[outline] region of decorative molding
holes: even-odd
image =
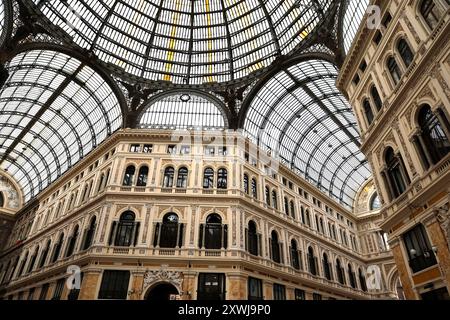
[[[152,271],[148,271],[144,273],[143,291],[145,292],[147,288],[159,282],[167,282],[175,286],[181,295],[182,290],[183,274],[177,271],[159,270],[154,270]]]
[[[445,236],[447,240],[447,244],[450,250],[450,203],[447,203],[447,204],[437,210],[437,219],[439,222]]]

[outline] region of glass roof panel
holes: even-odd
[[[369,4],[369,0],[347,0],[347,9],[344,16],[343,26],[343,30],[345,30],[344,41],[344,48],[346,53],[348,53],[352,45],[354,39],[367,9]]]
[[[0,166],[14,176],[24,189],[26,201],[32,198],[89,152],[109,135],[122,125],[122,115],[118,100],[112,90],[103,79],[88,66],[83,64],[78,60],[65,54],[47,50],[33,50],[17,54],[8,64],[9,78],[0,92],[0,151]]]
[[[102,60],[123,69],[130,74],[152,80],[163,80],[178,83],[200,84],[210,82],[226,82],[244,77],[255,71],[269,66],[279,54],[289,54],[306,37],[312,32],[332,3],[332,0],[310,0],[306,1],[290,0],[199,0],[195,1],[175,0],[51,0],[47,1],[35,0],[26,0],[35,4],[36,10],[40,10],[49,20],[67,32],[80,47],[93,50]]]
[[[0,46],[2,45],[5,39],[6,26],[5,25],[6,19],[5,12],[6,8],[5,7],[4,0],[0,0]]]
[[[247,135],[264,149],[275,151],[283,163],[300,173],[308,181],[347,207],[351,208],[353,204],[353,199],[359,188],[371,174],[368,165],[359,149],[359,136],[356,130],[356,121],[349,105],[335,86],[335,81],[338,72],[335,66],[327,62],[318,60],[311,60],[299,64],[282,71],[264,85],[256,95],[247,114],[245,128]]]
[[[224,116],[220,108],[211,101],[204,97],[196,94],[188,93],[183,94],[175,94],[164,97],[148,106],[141,116],[139,123],[140,128],[166,129],[173,130],[177,129],[182,130],[221,130],[227,128]]]

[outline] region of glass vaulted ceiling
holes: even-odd
[[[194,1],[182,0],[47,0],[32,0],[50,20],[64,29],[79,46],[92,50],[102,60],[124,69],[130,74],[152,80],[165,80],[175,83],[198,84],[213,82],[226,82],[244,77],[255,71],[269,66],[278,55],[290,53],[313,29],[322,19],[332,0],[198,0]]]
[[[0,92],[0,167],[10,173],[22,187],[26,200],[32,198],[104,140],[110,134],[122,126],[122,113],[117,99],[108,85],[93,69],[74,58],[58,52],[46,50],[33,50],[17,54],[7,66],[9,77]]]
[[[359,148],[360,140],[354,115],[348,103],[335,86],[338,71],[335,66],[327,62],[318,60],[310,60],[298,64],[280,72],[266,83],[260,90],[252,102],[246,118],[245,129],[250,138],[261,147],[276,155],[287,165],[321,190],[328,193],[331,197],[351,208],[353,204],[353,200],[359,188],[371,175],[369,166]]]

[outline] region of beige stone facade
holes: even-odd
[[[409,1],[371,1],[381,7],[381,23],[378,29],[371,29],[364,25],[360,29],[351,51],[343,66],[337,85],[347,95],[357,117],[362,136],[362,149],[371,165],[376,186],[379,191],[382,204],[379,225],[388,235],[406,298],[410,299],[447,298],[450,288],[448,279],[449,261],[449,243],[450,157],[449,151],[450,129],[449,122],[450,116],[450,3],[445,0],[426,1],[413,0]]]
[[[71,294],[65,285],[60,293],[62,282],[68,280],[67,268],[72,265],[79,266],[83,275],[78,299],[99,299],[106,271],[125,271],[129,276],[125,299],[146,299],[159,284],[169,284],[176,289],[179,299],[192,300],[198,299],[199,279],[202,274],[222,274],[225,280],[224,299],[245,300],[249,298],[248,286],[249,278],[261,280],[262,299],[274,299],[274,285],[281,285],[288,300],[303,295],[307,299],[360,299],[397,298],[398,276],[391,253],[380,244],[379,212],[367,209],[363,214],[351,212],[283,166],[277,163],[261,152],[238,132],[197,132],[180,140],[179,133],[164,131],[127,129],[119,131],[39,195],[35,203],[19,210],[17,218],[26,217],[26,224],[31,226],[24,241],[17,243],[22,224],[16,224],[0,259],[1,271],[0,276],[2,297],[11,299],[28,298],[30,290],[34,292],[32,299],[69,299]],[[221,217],[223,228],[222,249],[208,249],[198,246],[205,234],[201,229],[211,213]],[[158,245],[164,235],[157,231],[167,213],[175,213],[183,227],[178,229],[176,245],[172,248],[162,248]],[[122,233],[116,230],[123,214],[132,211],[134,218],[131,243],[127,246],[115,246],[115,239]],[[374,264],[381,270],[381,288],[366,288],[366,269]],[[250,220],[255,224],[259,235],[258,254],[250,254],[247,230]],[[280,261],[275,263],[270,240],[275,230],[279,238]],[[214,182],[211,188],[204,187],[204,174],[206,167],[214,170]],[[227,169],[226,186],[217,187],[217,174],[220,169]],[[174,168],[173,185],[166,185],[165,172],[170,167]],[[139,173],[144,166],[148,168],[144,185],[138,187]],[[292,240],[296,242],[299,261],[297,265],[293,261],[291,250]],[[336,267],[337,259],[343,268],[344,284],[339,283]],[[95,226],[90,245],[85,248],[88,231],[93,220]],[[127,169],[134,165],[135,173],[129,182],[125,183]],[[184,182],[179,180],[180,168],[187,168],[188,174]],[[311,270],[311,260],[307,254],[312,251],[315,258],[315,276]],[[330,273],[325,272],[324,253],[329,261]],[[205,148],[215,148],[214,154],[205,155]],[[43,253],[50,243],[50,247],[42,263]],[[59,256],[55,258],[55,247],[59,244]],[[272,199],[266,200],[266,186]],[[365,193],[360,202],[369,201]],[[41,292],[46,286],[46,294],[42,297]],[[350,280],[353,271],[354,282]]]

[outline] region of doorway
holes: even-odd
[[[169,301],[171,297],[171,295],[178,295],[179,293],[176,287],[169,283],[160,283],[149,290],[148,294],[147,292],[146,300],[155,301]]]

